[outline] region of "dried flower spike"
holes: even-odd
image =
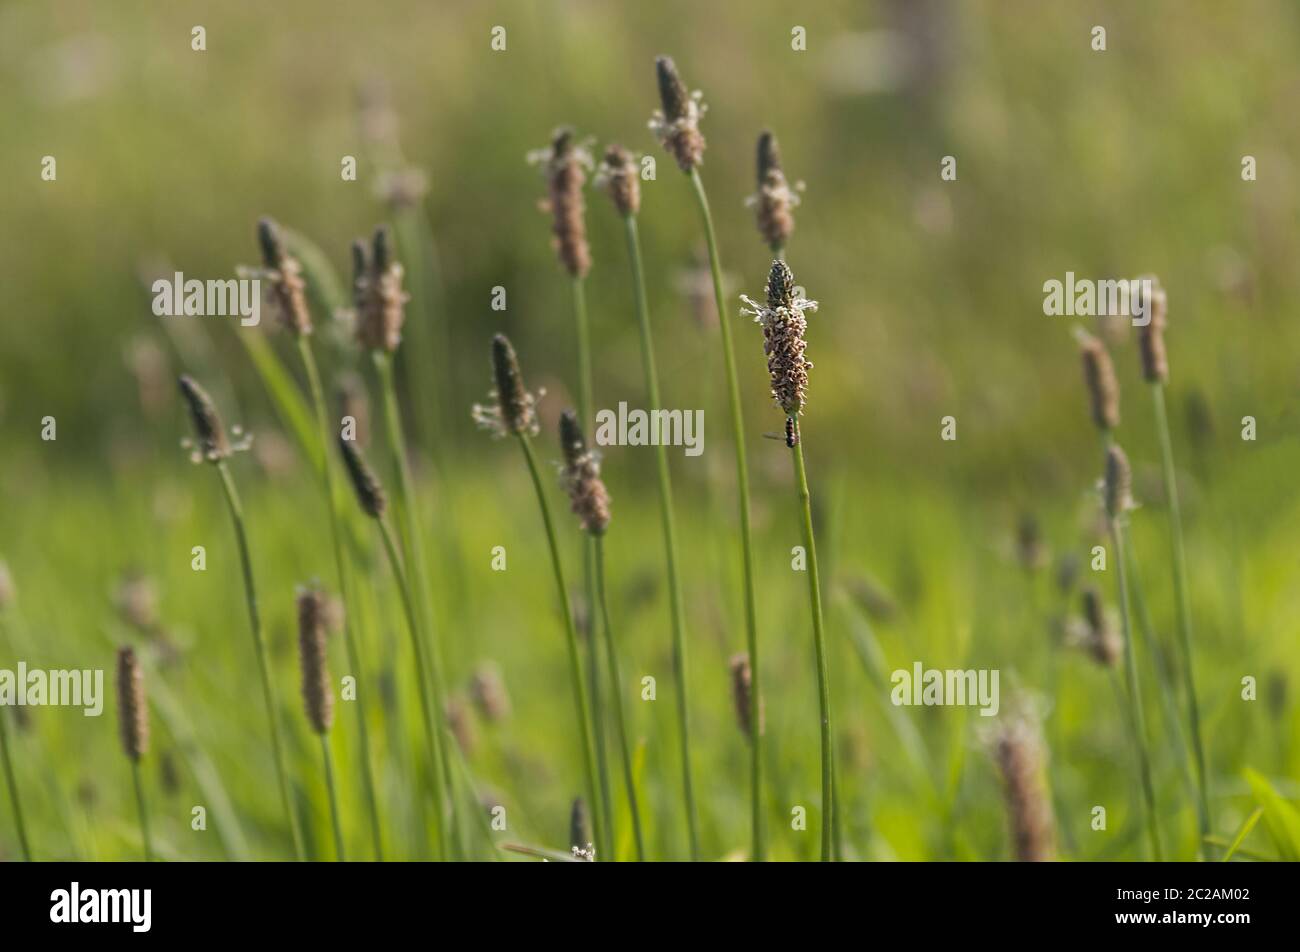
[[[117,685],[120,734],[124,752],[131,761],[137,761],[148,752],[149,740],[148,712],[146,703],[142,670],[134,650],[129,647],[121,647],[117,654]]]
[[[701,92],[688,93],[671,58],[662,56],[656,58],[656,73],[662,109],[653,112],[649,127],[666,150],[674,157],[682,171],[688,173],[701,163],[706,143],[698,127],[699,121],[708,108],[702,103]]]
[[[492,342],[492,364],[495,389],[490,392],[493,402],[489,404],[474,404],[471,415],[479,426],[492,432],[495,436],[518,435],[535,435],[539,430],[535,408],[537,398],[525,389],[516,354],[508,339],[503,334],[496,334]]]
[[[611,144],[606,149],[601,166],[596,175],[595,184],[607,192],[620,215],[626,217],[636,215],[640,208],[640,179],[636,161],[631,152],[620,144]]]
[[[767,304],[762,306],[746,295],[740,297],[745,304],[740,313],[751,316],[763,327],[764,349],[771,381],[771,392],[777,405],[782,408],[788,417],[795,417],[802,412],[807,396],[808,372],[814,365],[804,357],[807,323],[803,312],[817,310],[817,302],[795,296],[794,276],[785,261],[778,259],[772,263],[767,286]]]
[[[1098,663],[1106,667],[1116,667],[1122,646],[1118,635],[1106,614],[1100,594],[1095,587],[1087,587],[1082,594],[1082,602],[1083,614],[1087,629],[1087,648]]]
[[[284,249],[278,226],[269,218],[264,217],[258,221],[257,232],[263,260],[263,268],[259,277],[269,283],[269,296],[281,320],[297,336],[312,333],[312,323],[306,299],[306,288],[300,263]]]
[[[563,483],[571,501],[571,509],[579,517],[583,530],[593,535],[603,535],[610,521],[609,500],[606,488],[600,477],[599,460],[587,446],[575,412],[567,408],[560,416],[560,440],[564,455]]]
[[[362,510],[368,515],[377,519],[382,517],[386,509],[386,497],[381,484],[362,456],[355,442],[340,436],[339,445],[349,477]]]
[[[182,375],[178,381],[181,392],[188,406],[198,443],[198,461],[217,462],[230,456],[232,452],[223,424],[212,400],[205,390],[189,375]]]
[[[328,609],[325,596],[319,590],[307,589],[300,592],[297,598],[297,610],[303,699],[308,720],[314,731],[321,735],[329,731],[333,721],[333,697],[328,669],[326,643]]]
[[[1104,498],[1107,514],[1112,519],[1119,518],[1122,514],[1135,507],[1132,495],[1132,477],[1130,464],[1124,451],[1117,445],[1112,444],[1107,450],[1104,484]]]
[[[794,221],[792,210],[800,201],[796,188],[792,188],[787,180],[782,167],[778,143],[771,131],[764,131],[757,141],[757,192],[746,201],[747,206],[755,208],[758,231],[774,253],[778,253],[787,243],[794,229]]]
[[[572,128],[563,127],[555,131],[550,147],[529,153],[528,162],[542,165],[547,181],[548,197],[542,206],[552,214],[553,245],[562,264],[572,277],[583,278],[590,269],[591,260],[585,225],[585,207],[582,191],[587,172],[592,166],[592,159],[585,145],[577,142]]]
[[[1167,320],[1167,296],[1155,276],[1148,276],[1140,281],[1139,287],[1144,289],[1141,293],[1145,294],[1149,280],[1150,296],[1146,303],[1149,310],[1149,320],[1146,326],[1139,328],[1139,347],[1144,378],[1150,382],[1166,383],[1168,376],[1168,367],[1164,336]]]
[[[748,655],[744,653],[733,655],[729,663],[731,678],[733,701],[739,727],[743,735],[747,738],[753,737],[751,717],[752,697],[752,672]],[[759,702],[759,735],[763,735],[765,728],[764,705],[760,697]]]
[[[353,244],[354,288],[358,341],[366,350],[393,353],[399,347],[407,297],[402,289],[403,267],[392,259],[388,229],[381,225],[375,232],[369,257],[365,255],[364,244],[358,252],[357,242]]]
[[[1080,329],[1075,333],[1079,343],[1085,382],[1089,396],[1092,416],[1095,424],[1102,430],[1112,430],[1119,426],[1119,386],[1110,356],[1100,339]]]
[[[1027,715],[1016,714],[1007,718],[994,739],[994,757],[1000,772],[1015,858],[1023,862],[1051,861],[1054,857],[1054,834],[1051,808],[1044,780],[1044,752],[1036,723]]]

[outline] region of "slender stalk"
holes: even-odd
[[[596,591],[593,541],[584,535],[584,590],[589,610],[588,647],[588,674],[593,723],[592,727],[596,748],[597,767],[600,784],[600,800],[591,806],[597,817],[596,831],[604,839],[597,844],[601,854],[612,857],[612,799],[605,740],[603,703],[599,672],[599,641],[597,637]],[[576,337],[579,420],[585,436],[593,419],[593,380],[590,336],[584,278],[575,276],[571,278]]]
[[[272,750],[276,768],[278,785],[283,809],[290,827],[296,860],[302,861],[304,857],[301,835],[290,795],[281,738],[278,708],[270,668],[270,661],[259,614],[254,578],[241,503],[226,461],[222,459],[215,464],[220,478],[236,535],[242,570],[246,602],[258,665],[264,703],[268,717]]]
[[[821,828],[821,861],[826,862],[832,859],[833,793],[831,705],[819,574],[811,512],[811,500],[806,474],[803,452],[803,442],[800,437],[791,448],[802,518],[802,527],[808,562],[808,581],[818,673],[818,685],[820,716],[822,804],[823,817]]]
[[[655,447],[656,469],[669,592],[671,628],[674,658],[685,659],[685,636],[684,605],[679,570],[672,488],[667,448],[661,443]],[[650,322],[643,261],[636,215],[626,215],[624,219],[625,233],[632,272],[647,394],[652,408],[662,407]],[[765,859],[761,796],[761,746],[751,737],[751,803],[752,855],[755,862]],[[689,737],[689,719],[686,701],[684,672],[678,671],[679,686],[677,712],[680,733],[683,738]],[[751,725],[758,725],[757,705],[758,699],[756,690],[751,699]],[[689,758],[684,756],[683,767],[687,790],[690,790]],[[688,791],[687,802],[690,811],[692,799]]]
[[[323,761],[330,806],[333,835],[335,844],[337,861],[342,862],[346,859],[334,773],[333,758],[326,734],[320,734]]]
[[[562,609],[578,727],[582,737],[589,803],[594,803],[599,790],[588,700],[583,678],[576,634],[568,592],[564,577],[554,525],[534,451],[526,433],[516,433],[531,476],[545,528],[557,589]],[[594,836],[600,836],[599,832],[593,831]]]
[[[1212,827],[1207,786],[1206,764],[1201,732],[1199,708],[1195,687],[1191,641],[1191,617],[1179,496],[1176,482],[1170,431],[1162,382],[1154,380],[1151,384],[1157,427],[1161,448],[1163,476],[1169,509],[1170,538],[1176,596],[1179,639],[1183,656],[1181,665],[1188,708],[1188,716],[1196,769],[1198,819],[1200,831],[1199,852],[1204,856],[1204,845]]]
[[[416,661],[418,686],[424,730],[429,751],[429,764],[435,801],[436,832],[442,858],[446,859],[448,843],[445,814],[446,803],[450,793],[444,786],[448,778],[444,768],[445,756],[430,691],[424,644],[419,632],[418,618],[408,578],[392,531],[384,519],[378,518],[377,522],[388,559],[397,584]]]
[[[0,757],[2,757],[8,792],[14,816],[19,841],[24,861],[31,862],[32,857],[10,750],[8,728],[8,712],[0,709]]]
[[[390,450],[397,479],[397,507],[404,519],[405,530],[402,534],[408,583],[422,624],[416,627],[416,637],[424,643],[423,664],[428,664],[427,674],[432,693],[434,723],[440,733],[443,728],[444,692],[437,641],[432,636],[433,620],[432,605],[428,590],[428,575],[416,498],[413,489],[391,363],[389,356],[380,350],[372,355],[380,378],[383,395],[385,422]],[[462,832],[457,816],[458,811],[448,753],[445,747],[440,747],[441,755],[439,763],[448,797],[446,806],[450,813],[450,835],[458,851],[463,847]]]
[[[322,448],[321,466],[340,594],[343,602],[343,634],[349,666],[356,684],[358,700],[356,704],[358,732],[362,765],[361,769],[376,859],[382,861],[384,857],[381,826],[374,782],[370,742],[364,702],[367,697],[361,685],[366,678],[360,658],[355,631],[355,618],[347,566],[339,524],[340,520],[333,480],[333,470],[328,450],[332,442],[328,425],[326,404],[316,362],[308,340],[305,336],[298,336],[298,344],[315,409]]]
[[[622,698],[622,681],[620,667],[609,615],[606,593],[605,568],[603,542],[600,536],[593,536],[596,556],[596,584],[603,630],[605,637],[608,674],[611,686],[611,704],[614,710],[623,766],[625,784],[634,833],[637,859],[640,863],[646,861],[642,829],[632,765],[631,753]]]
[[[152,843],[148,819],[148,815],[138,760],[133,759],[131,763],[134,789],[141,828],[144,859],[145,862],[152,862]]]
[[[1136,654],[1134,645],[1129,602],[1130,598],[1124,540],[1124,529],[1120,519],[1111,518],[1110,529],[1115,552],[1116,572],[1119,592],[1125,655],[1125,681],[1132,718],[1132,726],[1147,817],[1147,826],[1152,856],[1157,861],[1163,860],[1156,810],[1142,697],[1136,669]]]
[[[691,168],[690,177],[706,236],[718,321],[721,331],[729,407],[732,425],[737,477],[737,498],[740,518],[742,559],[744,580],[747,645],[750,662],[755,712],[761,695],[760,669],[757,639],[757,627],[748,472],[740,394],[730,329],[725,302],[717,240],[706,194],[698,168]],[[689,764],[689,737],[687,722],[683,718],[683,752],[693,859],[698,858],[696,819]],[[685,653],[678,652],[680,668],[680,691],[685,694],[687,674]],[[759,746],[756,736],[751,746],[752,755],[757,759]],[[756,716],[751,719],[752,729],[757,730],[758,720]],[[752,774],[758,769],[751,765]]]

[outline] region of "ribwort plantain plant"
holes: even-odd
[[[339,502],[335,490],[329,447],[331,443],[326,404],[320,375],[311,344],[313,327],[300,275],[301,267],[285,248],[277,227],[268,217],[258,222],[258,237],[263,259],[263,279],[269,282],[272,299],[282,322],[293,334],[306,377],[321,443],[318,464],[324,491],[339,590],[343,605],[343,635],[349,667],[359,698],[366,698],[365,686],[368,680],[361,658],[356,635],[356,613],[351,593],[350,573],[340,528]],[[375,859],[383,861],[384,853],[378,803],[374,782],[371,746],[364,702],[354,705],[356,711],[362,781],[369,817]]]
[[[589,804],[599,795],[599,787],[589,703],[581,666],[576,631],[553,520],[537,460],[530,439],[539,432],[535,407],[536,397],[525,388],[516,354],[508,339],[498,333],[492,340],[492,369],[495,386],[489,404],[476,404],[471,412],[476,423],[497,437],[514,437],[520,446],[535,492],[547,539],[557,591],[562,611],[578,731],[581,735]],[[601,842],[601,830],[594,829],[594,842]]]
[[[807,554],[807,571],[817,671],[820,718],[822,801],[821,858],[823,862],[831,861],[834,807],[833,782],[833,733],[828,662],[826,650],[820,580],[809,491],[799,421],[806,401],[809,371],[813,365],[805,356],[806,312],[816,311],[818,302],[796,296],[794,276],[787,264],[779,258],[772,262],[766,289],[766,304],[761,304],[742,294],[742,314],[750,315],[762,328],[772,395],[776,404],[785,413],[786,443],[791,452],[802,519],[803,540]],[[753,691],[752,729],[758,730],[759,689],[755,680]]]
[[[235,448],[230,442],[214,403],[203,388],[187,374],[179,377],[179,386],[190,414],[196,436],[196,443],[191,459],[198,463],[208,462],[216,469],[235,533],[242,573],[244,592],[269,728],[270,739],[282,807],[291,832],[295,856],[300,862],[304,857],[301,835],[290,795],[280,732],[280,717],[271,670],[270,660],[259,614],[255,580],[242,505],[227,462]]]
[[[622,146],[612,144],[606,151],[597,180],[606,190],[623,222],[630,266],[640,339],[643,371],[649,404],[654,408],[663,407],[650,322],[644,266],[639,237],[638,216],[641,199],[637,167],[632,155]],[[661,440],[655,447],[656,474],[669,595],[670,621],[674,659],[685,659],[686,628],[678,552],[672,487],[667,448]],[[757,860],[763,857],[759,756],[753,757],[752,792],[752,821],[753,855]],[[684,673],[678,669],[677,714],[680,734],[685,738],[690,733]],[[689,772],[689,762],[684,760],[683,769]]]
[[[441,857],[446,858],[451,835],[447,825],[447,801],[455,794],[450,788],[444,739],[440,726],[439,715],[443,708],[441,696],[431,682],[425,643],[421,633],[419,614],[415,604],[411,583],[396,541],[386,519],[388,500],[380,482],[362,456],[354,441],[340,435],[337,443],[359,506],[364,514],[376,523],[399,592],[416,666],[416,678],[429,761],[428,770],[435,803],[435,833]]]
[[[1147,324],[1139,330],[1139,343],[1143,375],[1151,390],[1157,433],[1160,444],[1163,480],[1168,508],[1172,574],[1174,582],[1183,685],[1196,773],[1198,826],[1200,831],[1200,852],[1203,857],[1205,840],[1212,832],[1206,764],[1195,681],[1190,602],[1180,503],[1165,396],[1169,372],[1164,334],[1167,323],[1167,295],[1153,276]]]
[[[574,309],[579,426],[584,433],[593,420],[593,380],[590,332],[586,300],[586,279],[592,262],[586,228],[583,189],[592,161],[587,144],[577,140],[575,130],[563,126],[554,132],[549,147],[529,152],[528,162],[540,165],[547,183],[547,199],[541,204],[552,216],[552,243],[559,262],[570,279]],[[587,611],[588,678],[601,797],[592,806],[597,819],[596,830],[604,839],[597,844],[603,855],[612,855],[612,807],[606,749],[600,670],[601,641],[596,635],[599,620],[596,610],[595,558],[593,537],[583,536],[584,587]]]
[[[1156,807],[1144,708],[1133,640],[1125,542],[1125,534],[1129,511],[1133,508],[1131,468],[1124,452],[1118,445],[1112,443],[1107,450],[1103,483],[1104,506],[1116,562],[1116,572],[1124,648],[1125,685],[1132,718],[1131,726],[1139,770],[1151,856],[1158,862],[1163,859]]]
[[[329,677],[326,638],[327,628],[325,595],[317,589],[306,589],[299,593],[296,600],[302,692],[306,715],[313,732],[319,736],[330,808],[331,822],[337,861],[346,859],[339,806],[334,777],[334,766],[328,736],[333,723],[334,701]]]
[[[148,712],[144,689],[143,673],[133,648],[121,647],[117,654],[116,679],[119,719],[119,731],[123,750],[131,765],[133,784],[141,830],[144,861],[151,862],[153,853],[147,808],[140,771],[140,759],[147,753],[149,745],[149,731]]]
[[[747,643],[756,686],[760,681],[748,471],[741,400],[729,323],[727,319],[718,245],[706,192],[699,171],[706,143],[698,124],[707,109],[699,92],[689,93],[672,59],[663,55],[656,59],[656,77],[661,108],[655,111],[649,123],[652,132],[689,178],[707,241],[716,310],[720,329],[735,458],[740,525]],[[689,695],[689,670],[684,640],[674,647],[679,696],[679,727],[682,738],[683,781],[691,859],[699,859],[698,824],[692,777],[689,713],[685,698]],[[753,778],[760,778],[759,743],[750,745],[754,760]],[[758,789],[752,791],[755,829],[760,823]],[[755,836],[754,859],[762,858],[761,833]]]
[[[393,362],[400,343],[407,296],[402,289],[403,267],[392,258],[391,237],[383,225],[375,230],[369,251],[359,240],[352,245],[354,266],[353,284],[357,316],[357,341],[371,356],[380,382],[385,426],[397,489],[396,500],[404,561],[420,623],[417,629],[425,647],[423,664],[429,665],[428,677],[434,696],[434,723],[440,735],[443,730],[443,676],[437,640],[434,634],[434,620],[418,499],[414,490],[395,382]],[[455,787],[446,745],[440,745],[443,780],[448,797],[444,804],[450,815],[449,828],[453,847],[460,853],[465,848],[455,794]]]
[[[574,411],[566,410],[561,414],[559,435],[564,458],[563,481],[571,502],[571,509],[578,516],[583,532],[594,541],[596,592],[602,630],[605,638],[605,650],[611,694],[610,703],[614,713],[630,816],[632,822],[637,861],[645,861],[645,849],[623,699],[623,683],[619,658],[609,615],[603,541],[610,519],[609,498],[600,474],[599,459],[586,445],[580,424]],[[605,816],[613,818],[608,810]],[[606,838],[612,839],[612,831]]]

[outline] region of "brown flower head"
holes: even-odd
[[[585,224],[585,206],[582,191],[587,171],[592,168],[592,160],[586,144],[578,142],[572,129],[564,126],[554,132],[550,147],[530,152],[527,157],[529,163],[541,165],[547,181],[548,196],[542,207],[552,215],[553,246],[561,263],[572,277],[581,278],[589,271],[591,262]]]
[[[707,107],[702,101],[700,92],[688,93],[671,57],[661,56],[656,59],[656,73],[662,109],[654,111],[648,125],[666,150],[674,157],[682,171],[688,173],[701,163],[706,143],[697,126]]]
[[[1005,803],[1015,859],[1024,862],[1051,861],[1055,854],[1052,810],[1045,781],[1045,753],[1037,722],[1029,714],[1014,712],[1004,717],[993,737],[993,755],[1001,776]]]
[[[230,456],[233,451],[220,417],[210,396],[194,379],[187,375],[181,375],[178,381],[179,387],[189,409],[197,440],[194,456],[196,462],[218,462]]]
[[[1086,626],[1085,645],[1097,663],[1105,667],[1114,667],[1118,660],[1122,645],[1114,626],[1106,613],[1102,599],[1096,588],[1090,586],[1082,592],[1082,610]]]
[[[369,255],[363,243],[354,242],[352,250],[354,270],[353,281],[354,299],[357,321],[356,329],[358,340],[363,348],[372,351],[394,352],[400,344],[405,302],[409,298],[402,289],[403,267],[392,259],[391,239],[387,227],[381,226],[375,230]]]
[[[334,701],[330,683],[326,645],[328,607],[324,594],[316,589],[304,589],[297,596],[299,646],[302,680],[302,692],[308,721],[317,734],[325,734],[332,726]]]
[[[794,229],[793,208],[799,204],[798,185],[792,188],[783,171],[777,139],[770,131],[764,131],[759,137],[757,145],[757,192],[746,200],[746,205],[755,209],[758,229],[763,239],[774,253],[779,252],[787,243]]]
[[[746,738],[752,740],[753,735],[752,722],[753,687],[751,667],[747,653],[733,655],[729,662],[733,702],[739,728]],[[760,696],[759,703],[758,732],[760,736],[764,733],[765,726],[764,705]]]
[[[360,506],[367,515],[377,519],[382,517],[386,509],[386,497],[381,484],[362,456],[355,442],[340,435],[338,443],[345,462],[345,466]]]
[[[143,673],[138,658],[131,647],[121,647],[117,654],[117,686],[120,736],[124,751],[130,760],[137,761],[148,752],[149,740],[148,712],[144,689]]]
[[[503,334],[496,334],[492,342],[492,364],[495,387],[490,393],[493,402],[486,404],[474,404],[471,415],[479,426],[492,432],[494,436],[519,435],[536,435],[539,429],[535,407],[542,390],[535,396],[525,389],[516,354],[508,339]]]
[[[594,858],[593,838],[590,815],[584,799],[578,796],[572,803],[570,818],[570,843],[572,852],[575,858],[589,861]]]
[[[1080,348],[1085,383],[1089,396],[1092,416],[1095,424],[1102,430],[1112,430],[1119,426],[1119,386],[1110,356],[1102,340],[1078,328],[1076,335]]]
[[[258,221],[257,235],[263,261],[262,269],[258,273],[259,278],[268,283],[268,296],[277,314],[286,327],[298,337],[312,332],[312,322],[306,299],[306,287],[299,261],[285,250],[278,226],[270,218],[264,217]]]
[[[1111,519],[1116,519],[1136,506],[1132,497],[1132,476],[1130,464],[1124,451],[1117,444],[1112,444],[1107,450],[1103,488],[1104,501],[1107,514]]]
[[[777,405],[781,407],[788,417],[795,417],[802,412],[807,396],[808,372],[814,365],[803,356],[806,346],[804,338],[807,327],[805,312],[817,310],[818,303],[795,295],[794,277],[788,265],[780,258],[772,263],[767,286],[767,303],[762,305],[745,295],[740,296],[745,304],[740,313],[751,316],[763,327],[764,345],[771,382],[771,392]]]
[[[571,509],[579,518],[583,529],[593,535],[601,535],[606,531],[610,518],[608,493],[601,478],[598,458],[586,445],[580,424],[573,410],[567,408],[560,416],[560,438],[565,460],[562,476],[564,486],[571,500]]]
[[[1164,335],[1167,322],[1167,297],[1157,278],[1149,275],[1139,280],[1139,286],[1149,308],[1149,319],[1147,324],[1138,330],[1139,347],[1144,378],[1150,382],[1165,383],[1168,378],[1168,366]]]
[[[596,186],[605,190],[611,198],[619,214],[625,217],[636,215],[640,207],[640,179],[636,161],[631,152],[621,145],[611,144],[607,148],[595,179]]]

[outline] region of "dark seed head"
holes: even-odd
[[[767,301],[769,308],[788,307],[792,305],[794,300],[795,281],[792,271],[783,259],[778,258],[774,260],[770,270],[767,285]]]
[[[281,265],[283,250],[278,230],[273,220],[268,217],[264,217],[258,220],[257,229],[257,235],[264,266],[269,269],[278,269]]]
[[[1054,833],[1051,807],[1044,778],[1045,762],[1044,750],[1036,724],[1018,718],[1002,728],[995,741],[994,754],[1001,776],[1015,860],[1026,862],[1051,861],[1054,857]]]
[[[1107,513],[1111,519],[1115,519],[1125,512],[1133,508],[1131,467],[1125,453],[1118,445],[1112,444],[1107,451],[1105,467],[1104,496]]]
[[[360,451],[353,441],[340,436],[338,443],[351,481],[360,506],[367,515],[377,519],[382,517],[386,509],[386,497],[381,484],[362,456]]]
[[[328,608],[325,597],[320,591],[309,589],[298,594],[297,604],[302,690],[306,713],[313,730],[320,734],[326,733],[332,725],[334,701],[328,672],[326,642]]]
[[[590,270],[591,260],[585,224],[585,207],[582,191],[586,178],[584,163],[589,161],[585,152],[578,149],[572,128],[557,129],[553,137],[549,162],[547,166],[548,205],[552,215],[552,228],[553,242],[557,255],[567,272],[574,277],[583,278]]]
[[[124,751],[130,760],[137,761],[148,751],[149,739],[148,711],[145,698],[143,674],[139,661],[133,649],[129,647],[121,647],[117,654],[117,686],[120,735]]]
[[[1148,277],[1138,286],[1143,289],[1140,293],[1147,297],[1149,323],[1139,329],[1139,347],[1144,378],[1150,382],[1165,383],[1168,378],[1168,364],[1164,337],[1167,321],[1167,296],[1155,277]],[[1148,295],[1146,282],[1150,282]]]
[[[753,735],[753,691],[752,670],[747,654],[741,653],[732,657],[730,662],[733,702],[739,728],[746,737],[752,741]],[[764,710],[761,697],[759,703],[758,732],[761,736],[764,731]]]
[[[211,462],[216,462],[229,456],[232,452],[224,427],[213,402],[208,394],[194,379],[187,375],[182,375],[177,382],[188,407],[201,453],[204,459]]]
[[[684,119],[688,113],[690,96],[682,81],[672,58],[660,55],[656,60],[656,73],[662,109],[665,116],[669,121]]]
[[[534,424],[532,402],[525,389],[517,357],[509,339],[498,333],[492,339],[492,364],[502,422],[508,432],[518,434],[528,432]]]

